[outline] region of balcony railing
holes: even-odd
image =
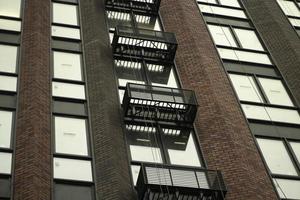
[[[121,26],[117,26],[114,35],[112,45],[114,55],[120,57],[129,58],[132,60],[144,58],[142,59],[147,60],[154,62],[166,63],[172,63],[175,57],[177,46],[177,42],[174,34],[172,33],[163,32],[144,29],[136,29],[129,27]]]
[[[122,11],[133,11],[134,13],[147,14],[157,14],[159,10],[161,0],[106,0],[106,8],[109,10]]]
[[[198,104],[194,92],[190,90],[186,90],[174,88],[160,87],[149,85],[144,85],[128,83],[130,84],[127,84],[125,94],[123,100],[123,105],[125,117],[134,119],[155,120],[155,121],[172,122],[188,123],[190,124],[194,122],[196,116]]]
[[[224,200],[226,192],[226,188],[221,172],[217,171],[204,169],[187,167],[181,167],[157,164],[142,164],[140,172],[138,178],[136,187],[138,194],[138,200],[158,200],[162,199],[167,200],[181,199],[202,200]]]

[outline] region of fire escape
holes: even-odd
[[[178,135],[183,134],[193,128],[193,123],[195,119],[198,105],[194,91],[174,88],[163,87],[145,84],[141,84],[127,83],[124,96],[122,102],[125,123],[135,124],[146,123],[156,124],[157,130],[160,134],[169,134]],[[202,168],[160,164],[155,164],[143,163],[137,179],[136,187],[139,200],[223,200],[226,193],[226,187],[222,175],[220,171],[204,169]],[[164,78],[169,73],[173,65],[177,47],[176,36],[172,33],[143,29],[133,24],[128,26],[116,24],[112,40],[112,49],[115,60],[130,61],[135,61],[147,68],[152,77],[163,82],[168,80]],[[160,0],[106,0],[106,10],[110,12],[116,12],[129,13],[125,17],[131,16],[133,20],[137,20],[137,17],[132,17],[142,15],[151,17],[142,19],[147,20],[152,20],[154,16],[158,16]],[[184,145],[180,148],[187,148]],[[177,131],[174,132],[174,126]]]

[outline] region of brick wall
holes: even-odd
[[[87,78],[90,107],[90,118],[92,126],[92,133],[95,157],[96,179],[96,189],[99,199],[110,200],[120,200],[133,199],[133,189],[130,181],[128,160],[125,140],[121,126],[122,122],[122,116],[120,105],[118,99],[117,89],[112,56],[108,35],[108,31],[105,19],[104,2],[96,0],[81,0],[82,22]]]
[[[282,74],[286,79],[291,90],[299,104],[300,102],[300,45],[300,38],[296,32],[290,24],[286,16],[284,15],[276,1],[277,0],[242,0],[254,23],[261,36],[273,57],[273,58]]]
[[[25,3],[25,15],[23,19],[23,30],[21,52],[21,58],[19,78],[19,99],[17,115],[15,153],[14,188],[14,200],[50,200],[51,171],[50,140],[51,131],[50,118],[50,69],[49,65],[50,11],[50,0],[26,0]]]
[[[175,32],[179,44],[176,57],[176,61],[180,77],[184,88],[195,90],[200,105],[198,111],[196,123],[197,130],[203,152],[209,168],[221,170],[224,174],[226,183],[228,188],[227,200],[273,200],[277,198],[269,177],[254,142],[253,138],[246,121],[240,109],[239,104],[235,96],[212,41],[207,30],[205,23],[200,14],[195,0],[187,0],[183,1],[175,0],[162,0],[161,8],[160,10],[166,31]]]

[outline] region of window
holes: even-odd
[[[298,180],[292,180],[286,179],[274,178],[273,180],[280,197],[280,198],[287,199],[300,199],[300,189],[299,191],[300,185],[300,181]]]
[[[9,111],[4,111],[0,110],[0,148],[10,148],[11,144],[12,124],[13,116],[13,113]]]
[[[80,30],[76,28],[71,28],[67,27],[57,26],[52,25],[52,36],[57,37],[67,38],[80,40]]]
[[[258,106],[246,104],[242,104],[243,111],[244,111],[247,118],[252,119],[263,120],[270,121],[287,123],[296,124],[300,124],[300,118],[299,114],[297,110],[293,110],[277,108],[262,106]]]
[[[20,16],[21,10],[20,12],[21,6],[21,0],[1,0],[0,3],[0,15],[11,17],[20,18]]]
[[[54,69],[54,78],[59,78],[71,80],[75,80],[82,81],[81,61],[81,55],[79,54],[69,53],[53,51]]]
[[[219,0],[221,5],[223,5],[235,7],[240,8],[240,4],[239,4],[238,0]]]
[[[295,3],[293,2],[295,1],[283,0],[277,0],[281,8],[285,14],[291,16],[296,17],[300,17],[300,12]]]
[[[73,5],[57,3],[53,3],[53,23],[56,23],[65,24],[77,26],[79,23],[78,24],[78,19],[77,6]]]
[[[54,163],[53,161],[54,167],[54,178],[61,179],[73,180],[82,181],[86,181],[90,182],[93,180],[92,175],[92,171],[91,162],[89,161],[72,159],[58,158],[54,158]]]
[[[93,189],[89,186],[64,184],[55,184],[54,187],[54,199],[57,200],[93,200]]]
[[[17,88],[17,78],[15,77],[0,75],[0,90],[12,92],[16,92]]]
[[[259,50],[264,51],[264,49],[261,44],[256,34],[253,30],[250,30],[242,29],[235,28],[233,29],[236,34],[242,48],[255,50]]]
[[[211,33],[213,38],[216,45],[221,45],[228,46],[237,47],[237,45],[229,27],[213,25],[208,25],[209,30]]]
[[[9,153],[0,152],[0,161],[1,159],[0,166],[0,174],[11,174],[11,169],[12,159],[12,155],[13,154]]]
[[[10,193],[11,187],[11,183],[10,179],[6,178],[0,178],[0,199],[3,198],[3,200],[6,199],[10,199],[11,191]]]
[[[228,49],[224,48],[218,48],[218,51],[222,59],[236,60],[237,61],[255,63],[268,65],[272,65],[272,63],[268,55],[263,53],[257,53],[244,51]]]
[[[294,153],[295,154],[298,161],[300,164],[300,142],[290,142],[290,144]]]
[[[2,72],[15,73],[16,71],[17,61],[18,47],[15,46],[5,45],[0,44],[0,71]]]
[[[61,117],[55,117],[55,147],[56,153],[74,154],[79,155],[83,155],[87,156],[88,154],[87,141],[87,133],[86,120],[82,119],[71,118]]]
[[[164,76],[160,75],[160,76],[155,73],[151,73],[151,72],[148,73],[148,77],[151,82],[152,85],[156,86],[167,87],[174,88],[178,88],[178,86],[177,81],[175,77],[174,71],[172,68],[169,73],[166,73],[169,75],[164,74]],[[148,67],[148,71],[150,71],[149,69],[149,65]]]
[[[284,144],[281,140],[263,139],[258,138],[257,141],[262,152],[263,156],[266,161],[268,166],[272,173],[276,174],[291,175],[298,175],[294,165]]]
[[[233,74],[229,74],[229,76],[233,84],[235,90],[239,98],[239,100],[246,101],[258,102],[262,103],[263,101],[263,100],[258,89],[252,76],[242,75]]]
[[[4,19],[0,19],[0,29],[11,31],[16,31],[20,32],[21,30],[21,23],[20,21],[12,20]]]
[[[52,82],[52,95],[56,97],[62,97],[69,98],[80,99],[84,100],[85,98],[85,90],[84,85],[74,84],[58,82]]]
[[[271,104],[283,105],[288,106],[294,106],[294,105],[289,96],[286,90],[281,81],[281,80],[272,79],[264,78],[258,78],[259,81],[267,97]]]
[[[221,15],[229,17],[233,17],[238,18],[247,19],[247,17],[245,13],[241,10],[228,8],[220,7],[209,5],[200,4],[198,5],[201,11],[201,12],[216,15]]]

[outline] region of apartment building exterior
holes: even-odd
[[[0,200],[97,200],[101,199],[108,200],[235,200],[300,199],[300,117],[299,113],[300,91],[300,9],[298,0],[71,0],[0,0]]]

